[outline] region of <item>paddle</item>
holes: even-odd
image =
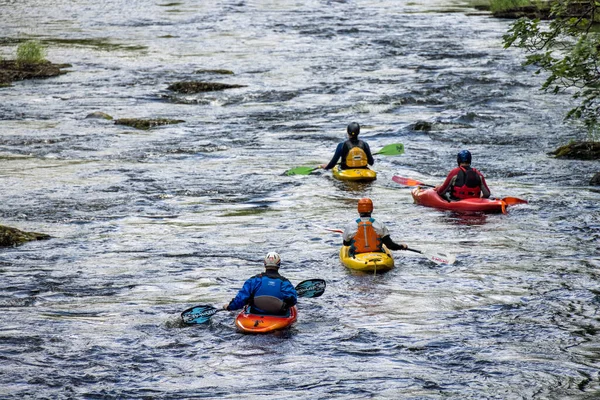
[[[404,145],[401,143],[394,144],[390,144],[383,147],[382,149],[372,155],[384,155],[389,156],[400,155],[404,153]],[[284,174],[288,176],[297,175],[308,175],[312,172],[320,168],[320,166],[315,167],[305,166],[298,167],[285,171]]]
[[[201,324],[206,322],[214,315],[219,312],[227,310],[209,305],[198,305],[185,310],[181,313],[181,317],[184,323],[189,325],[196,324]],[[322,279],[309,279],[301,282],[295,287],[298,297],[309,298],[314,298],[319,297],[324,293],[326,286],[326,281]]]
[[[434,252],[427,250],[424,251],[410,248],[406,248],[407,251],[415,252],[421,254],[425,256],[430,260],[438,264],[449,264],[449,265],[454,263],[456,259],[454,255]],[[337,229],[327,228],[323,227],[322,229],[332,232],[339,233],[343,233],[343,230]]]
[[[429,185],[413,179],[397,176],[393,176],[392,180],[397,183],[402,185],[411,186],[412,186],[436,187],[433,185]]]
[[[423,183],[419,181],[413,179],[397,176],[393,176],[392,179],[393,181],[402,185],[411,186],[435,187],[435,186]],[[505,197],[500,199],[506,203],[506,205],[528,204],[528,201],[526,200],[514,197]]]

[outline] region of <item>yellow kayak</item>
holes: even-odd
[[[355,254],[354,258],[349,255],[349,246],[342,246],[339,255],[341,262],[347,267],[351,269],[367,272],[388,271],[394,267],[394,261],[391,252],[383,245],[384,252],[377,252],[363,253]]]
[[[377,174],[375,171],[368,168],[346,169],[341,170],[337,164],[332,170],[333,176],[339,180],[348,181],[372,181],[376,180]]]

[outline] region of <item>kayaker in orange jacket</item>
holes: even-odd
[[[383,252],[382,246],[384,245],[391,250],[406,250],[408,247],[404,244],[397,244],[391,238],[387,227],[382,223],[372,218],[373,204],[372,200],[368,198],[363,198],[358,201],[358,212],[361,217],[349,224],[345,229],[343,233],[343,242],[344,246],[350,246],[349,254],[353,254],[370,252]]]
[[[458,167],[454,168],[448,175],[446,179],[442,185],[434,188],[440,196],[449,200],[457,200],[469,198],[489,198],[491,194],[484,177],[481,172],[471,167],[472,155],[468,150],[463,150],[458,153],[457,158]]]
[[[352,122],[347,127],[348,140],[339,143],[334,154],[334,155],[329,163],[320,165],[321,168],[326,169],[332,169],[337,163],[341,159],[340,169],[366,168],[370,165],[374,165],[374,159],[367,143],[357,138],[360,132],[360,125],[356,122]]]

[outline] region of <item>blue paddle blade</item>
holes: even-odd
[[[325,280],[321,279],[311,279],[300,282],[295,288],[298,296],[299,297],[313,298],[321,296],[324,293],[326,286]]]
[[[209,305],[200,305],[188,309],[182,312],[181,315],[183,322],[187,324],[201,324],[207,322],[213,315],[222,310]]]

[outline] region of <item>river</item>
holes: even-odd
[[[560,145],[586,136],[582,126],[562,119],[574,101],[566,94],[555,96],[538,90],[544,77],[523,66],[524,52],[502,48],[502,36],[512,21],[495,19],[463,3],[437,0],[176,1],[0,0],[0,56],[13,59],[18,40],[33,38],[44,43],[50,62],[73,64],[68,73],[55,78],[19,82],[0,90],[0,213],[3,225],[51,234],[54,238],[0,251],[0,397],[4,399],[255,399],[595,399],[600,397],[600,275],[600,192],[587,185],[599,162],[556,159],[547,154]],[[249,277],[262,271],[262,259],[268,251],[279,251],[283,259],[281,272],[295,284],[309,278],[324,278],[328,285],[322,298],[299,300],[299,319],[290,330],[256,337],[235,332],[234,313],[218,313],[204,326],[182,327],[179,312],[195,304],[225,305]],[[438,185],[455,163],[456,153],[466,147],[473,153],[473,165],[485,174],[493,195],[525,198],[530,204],[510,207],[507,215],[462,215],[414,205],[409,190],[390,180],[395,174]],[[340,235],[322,228],[341,228],[356,217],[356,200],[367,195],[375,201],[374,217],[388,224],[394,240],[418,249],[453,253],[458,259],[452,266],[437,265],[413,253],[395,251],[396,269],[377,275],[355,273],[339,264]],[[370,184],[343,184],[322,170],[307,176],[284,176],[288,168],[327,162],[351,121],[362,124],[361,136],[374,151],[390,143],[404,143],[403,156],[376,156],[377,181]],[[186,122],[143,131],[86,116],[98,110],[117,118],[173,118]],[[174,95],[167,86],[187,79],[246,85],[241,88],[192,95]],[[429,131],[413,129],[419,121],[432,124]],[[227,68],[233,76],[210,72]]]

